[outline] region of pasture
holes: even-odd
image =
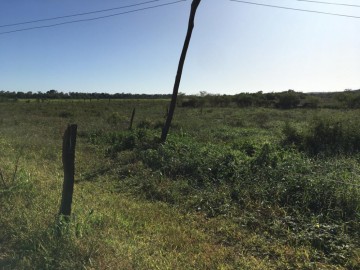
[[[360,269],[360,128],[359,109],[300,109],[282,110],[271,108],[206,107],[200,108],[177,107],[167,143],[160,145],[159,140],[169,100],[58,100],[19,102],[0,102],[0,269]],[[63,177],[61,155],[62,135],[69,122],[78,124],[74,196],[71,221],[61,226],[56,222],[60,202]],[[136,111],[132,131],[128,128],[133,107]]]

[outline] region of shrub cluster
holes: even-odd
[[[330,119],[321,119],[317,120],[305,130],[299,130],[287,123],[283,130],[284,138],[283,143],[286,145],[292,145],[296,147],[300,150],[312,155],[316,155],[320,154],[325,155],[352,154],[360,152],[360,127],[359,123],[352,121],[342,121]]]
[[[277,93],[262,93],[262,91],[255,93],[243,93],[237,94],[233,96],[227,95],[210,95],[196,96],[180,97],[178,104],[183,107],[190,107],[194,108],[206,106],[217,107],[228,107],[232,104],[241,107],[274,107],[282,109],[288,109],[297,108],[300,104],[302,102],[301,106],[315,108],[319,105],[319,99],[293,90],[288,90],[288,91]],[[308,98],[305,100],[306,96]]]
[[[189,211],[200,211],[210,217],[235,217],[241,225],[254,230],[268,230],[273,235],[283,235],[285,230],[289,232],[289,238],[299,244],[309,245],[325,254],[335,263],[344,263],[359,240],[358,214],[360,209],[360,187],[354,183],[351,174],[353,167],[347,165],[348,159],[313,159],[293,148],[285,148],[279,145],[246,141],[229,144],[202,143],[187,135],[170,135],[165,144],[160,144],[154,131],[150,129],[138,129],[131,131],[115,133],[108,137],[111,144],[107,151],[118,166],[117,171],[119,178],[118,189],[135,194],[148,200],[163,201]],[[288,126],[289,135],[295,142],[302,142],[302,136]],[[334,169],[332,162],[340,163],[340,170]]]
[[[343,107],[354,109],[356,109],[360,108],[360,91],[358,90],[356,91],[346,91],[339,93],[336,95],[336,99],[341,103]]]
[[[321,214],[333,218],[350,219],[355,217],[360,208],[360,191],[351,186],[341,185],[330,181],[317,173],[316,163],[312,160],[299,152],[265,144],[251,146],[252,152],[248,151],[249,145],[244,143],[247,147],[243,149],[234,150],[231,146],[217,145],[209,143],[199,143],[189,137],[171,136],[166,144],[158,144],[155,134],[142,129],[116,135],[108,152],[114,158],[119,151],[132,150],[136,155],[136,159],[153,172],[158,172],[173,181],[185,181],[190,188],[197,191],[192,194],[184,194],[183,198],[173,198],[172,201],[191,200],[191,195],[196,197],[195,203],[210,215],[224,214],[234,207],[250,207],[250,205],[260,205],[272,207],[284,207],[292,212],[300,212],[304,214]],[[147,182],[147,189],[142,192],[153,192],[157,187],[150,188]],[[172,190],[166,190],[166,194],[170,192],[177,192]],[[204,204],[209,207],[204,210]],[[153,197],[149,193],[147,197]],[[168,195],[161,198],[169,198]]]

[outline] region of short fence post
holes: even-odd
[[[131,120],[130,121],[129,130],[133,129],[132,128],[134,118],[135,114],[135,107],[132,112]]]
[[[71,208],[73,192],[74,183],[75,165],[75,150],[77,130],[77,124],[68,125],[68,126],[64,134],[63,140],[62,155],[62,159],[64,170],[64,178],[61,204],[60,208],[59,215],[63,215],[67,219],[69,219],[71,212]]]

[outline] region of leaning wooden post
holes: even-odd
[[[132,128],[134,118],[135,114],[135,107],[132,112],[131,120],[130,121],[129,130],[133,129]]]
[[[62,159],[64,170],[64,178],[62,196],[61,204],[59,214],[69,219],[71,212],[71,208],[73,192],[74,183],[75,165],[75,150],[77,130],[77,124],[68,125],[68,126],[64,134],[63,140],[62,155]]]
[[[202,0],[193,0],[191,7],[190,15],[187,32],[185,40],[180,58],[176,77],[174,85],[172,97],[166,121],[162,130],[161,141],[161,142],[165,142],[167,137],[168,132],[170,127],[174,112],[176,104],[176,102],[178,91],[180,84],[182,73],[183,68],[185,60],[191,37],[194,26],[194,22],[196,11],[201,1]]]

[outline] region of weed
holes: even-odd
[[[318,119],[304,131],[299,131],[287,123],[283,131],[285,137],[283,141],[285,145],[291,144],[304,151],[312,155],[316,155],[320,154],[329,155],[351,154],[360,152],[360,126],[358,122],[352,121],[347,121],[336,119]]]
[[[107,119],[107,122],[112,125],[116,125],[115,126],[123,123],[129,120],[125,117],[121,115],[117,112],[113,112]]]
[[[115,100],[111,102],[94,99],[90,102],[63,101],[2,103],[0,109],[1,118],[12,125],[3,125],[0,134],[1,168],[0,187],[0,268],[27,269],[234,269],[358,269],[360,258],[359,244],[360,168],[356,140],[359,128],[356,111],[300,109],[286,110],[229,107],[205,107],[202,114],[192,108],[179,107],[167,143],[159,144],[160,130],[166,101]],[[73,210],[70,221],[59,226],[54,217],[58,210],[62,181],[62,169],[60,157],[62,132],[67,122],[58,112],[73,112],[71,117],[79,126]],[[130,110],[137,107],[136,123],[143,123],[132,131],[127,130]],[[27,143],[20,161],[16,162],[19,146]],[[254,104],[263,101],[252,94]],[[18,162],[14,184],[12,179]],[[15,119],[22,124],[13,126]],[[272,105],[278,99],[270,99]]]

